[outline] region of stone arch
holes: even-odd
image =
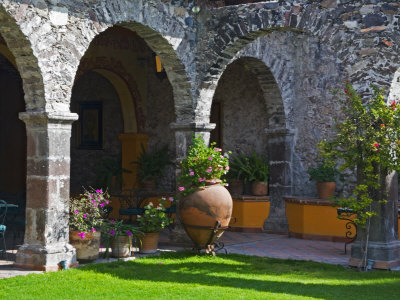
[[[45,106],[44,87],[41,69],[40,69],[37,58],[32,49],[31,43],[27,35],[24,33],[19,21],[17,18],[13,17],[12,8],[6,6],[5,3],[1,3],[0,8],[0,31],[2,39],[5,41],[6,47],[2,47],[1,51],[10,62],[14,64],[18,70],[22,79],[24,93],[25,105],[27,111],[34,110],[45,110]]]

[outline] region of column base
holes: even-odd
[[[400,241],[393,241],[388,243],[378,242],[369,242],[368,249],[368,259],[374,260],[373,268],[378,269],[384,269],[389,270],[395,267],[400,266]],[[351,251],[351,257],[349,261],[349,265],[357,268],[359,264],[362,257],[360,241],[356,241],[352,246]]]
[[[78,263],[76,259],[76,252],[75,248],[71,245],[66,243],[67,244],[61,245],[49,246],[45,247],[25,244],[20,247],[16,255],[16,261],[14,265],[21,268],[39,270],[48,272],[57,271],[62,269],[61,264],[62,261],[66,261],[69,268],[78,266]]]
[[[263,227],[264,231],[264,232],[278,234],[288,234],[289,230],[288,222],[286,218],[287,217],[277,217],[269,216],[267,220],[265,222]]]

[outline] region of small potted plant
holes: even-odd
[[[123,181],[122,178],[123,173],[130,173],[132,172],[121,167],[122,164],[120,159],[104,158],[98,162],[96,170],[96,186],[104,190],[115,191],[121,191]]]
[[[267,158],[256,154],[254,151],[248,159],[248,169],[247,176],[248,180],[252,183],[252,194],[256,196],[264,196],[268,194],[268,190],[269,168],[269,162]]]
[[[142,150],[140,155],[136,161],[130,163],[137,165],[137,179],[143,189],[153,190],[157,188],[158,182],[160,178],[165,172],[165,168],[168,164],[172,164],[169,154],[168,147],[167,145],[158,149],[156,149],[152,152],[147,151],[142,144],[141,146]]]
[[[336,176],[340,174],[335,167],[322,162],[318,164],[316,168],[309,168],[308,173],[310,176],[310,180],[313,180],[317,182],[318,197],[321,199],[328,199],[335,194],[336,182]]]
[[[244,184],[248,182],[248,179],[246,175],[245,169],[248,164],[248,157],[244,154],[239,154],[231,157],[229,164],[229,171],[226,177],[229,184],[229,190],[232,194],[237,195],[242,195],[244,191]]]
[[[143,215],[139,215],[137,219],[140,227],[140,230],[144,233],[140,247],[140,253],[148,254],[157,252],[159,235],[160,230],[171,224],[173,220],[166,212],[165,203],[166,205],[166,198],[161,198],[158,200],[159,204],[155,205],[150,201],[144,208],[145,210]],[[168,201],[174,202],[174,198],[169,196]]]
[[[143,234],[138,227],[131,224],[125,224],[123,220],[115,221],[117,220],[106,220],[102,225],[102,231],[105,235],[106,248],[105,257],[109,257],[109,248],[111,247],[112,251],[110,256],[119,258],[122,257],[127,257],[131,256],[131,250],[132,244],[135,240],[140,243]]]
[[[108,193],[104,192],[100,189],[93,190],[91,187],[89,190],[85,190],[84,193],[76,197],[71,198],[69,202],[69,238],[70,242],[76,249],[77,259],[81,261],[91,261],[97,259],[99,252],[101,235],[99,229],[103,222],[107,212],[105,208],[110,202]]]

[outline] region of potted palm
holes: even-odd
[[[248,179],[252,184],[252,194],[256,196],[264,196],[268,194],[268,190],[269,168],[269,162],[267,158],[256,154],[254,151],[248,159]]]
[[[123,183],[122,176],[123,173],[130,173],[132,172],[121,167],[122,164],[120,159],[104,158],[98,162],[96,170],[96,186],[104,190],[113,191],[120,191]]]
[[[234,195],[242,195],[244,191],[244,184],[248,182],[248,179],[245,172],[244,167],[248,165],[248,158],[244,153],[231,157],[229,164],[229,171],[226,177],[229,184],[229,191]]]
[[[122,257],[127,257],[131,256],[132,251],[131,250],[133,241],[136,241],[140,243],[143,234],[138,227],[131,224],[125,224],[123,220],[115,221],[117,220],[106,220],[102,226],[102,231],[105,235],[106,247],[105,257],[109,257],[109,249],[111,246],[111,256],[119,258]]]
[[[165,172],[165,168],[168,164],[172,164],[169,153],[167,145],[158,149],[157,148],[152,152],[147,151],[142,144],[141,146],[142,150],[140,155],[136,161],[130,163],[137,165],[137,178],[142,188],[147,189],[156,189],[160,178]]]
[[[157,252],[159,235],[160,230],[171,224],[173,220],[166,212],[165,204],[167,200],[164,197],[158,200],[159,204],[157,206],[150,201],[144,208],[145,210],[143,215],[139,215],[137,219],[140,227],[140,230],[144,233],[140,247],[140,253],[149,254]],[[175,200],[170,196],[169,201],[173,202]],[[173,205],[173,203],[170,204]]]
[[[310,180],[313,180],[317,182],[318,197],[321,199],[328,199],[335,194],[336,183],[335,178],[339,173],[336,168],[323,162],[318,164],[316,168],[309,168],[308,173],[310,176]]]
[[[69,202],[69,238],[70,244],[76,248],[76,253],[78,261],[91,261],[97,259],[99,252],[101,235],[99,230],[105,218],[107,212],[105,208],[110,202],[108,193],[104,192],[100,189],[93,190],[91,187],[89,190],[85,190],[84,193],[76,197],[71,198]]]

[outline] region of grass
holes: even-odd
[[[145,299],[310,299],[400,299],[400,272],[378,271],[362,273],[339,266],[303,261],[283,260],[237,255],[218,255],[216,258],[202,255],[195,255],[184,253],[166,253],[158,257],[150,257],[127,262],[120,262],[88,265],[84,267],[55,273],[33,274],[0,280],[0,299]]]

